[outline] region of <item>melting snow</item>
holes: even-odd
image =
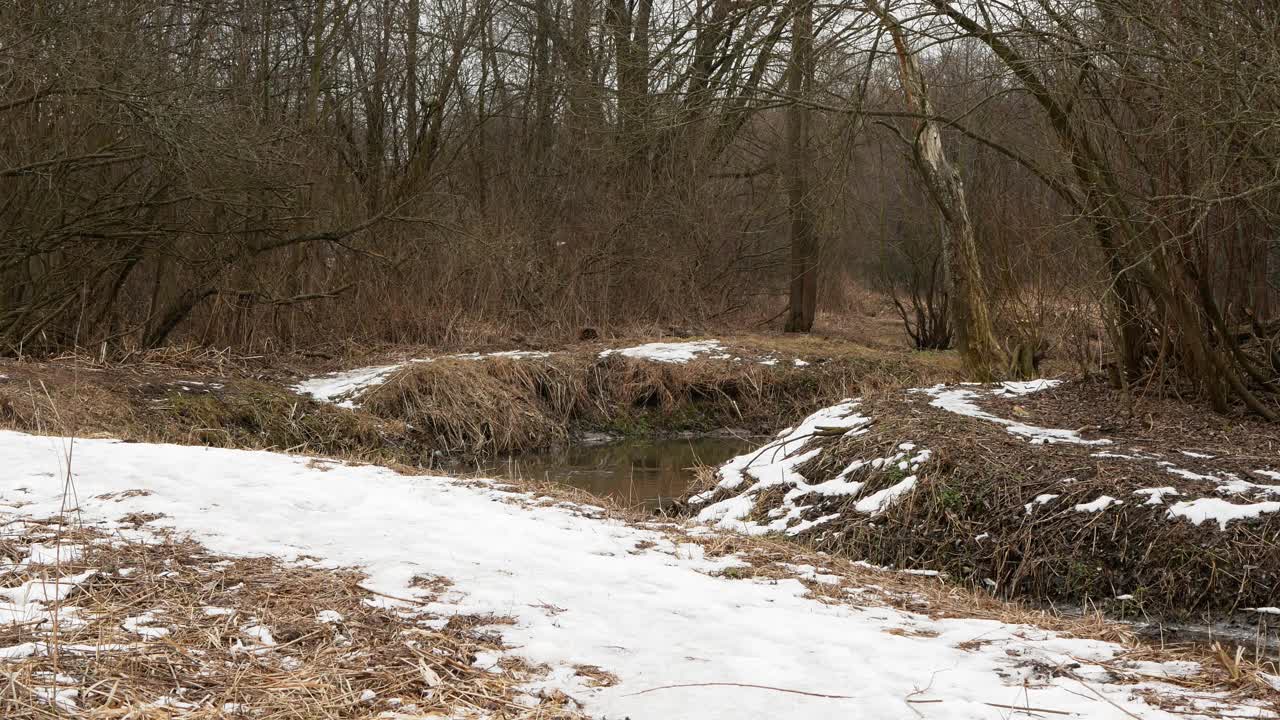
[[[1195,500],[1179,502],[1170,507],[1168,514],[1170,518],[1183,517],[1198,525],[1209,520],[1216,521],[1224,531],[1231,520],[1254,519],[1268,513],[1280,512],[1280,502],[1263,502],[1248,504],[1235,504],[1219,498],[1201,498]]]
[[[1086,440],[1076,431],[1072,430],[1044,428],[997,416],[980,408],[974,401],[978,399],[981,386],[951,387],[941,384],[937,386],[910,391],[928,394],[932,399],[930,404],[953,413],[1005,425],[1010,433],[1024,437],[1034,444],[1061,442],[1088,445],[1108,444],[1112,441],[1106,439]],[[1054,380],[1039,380],[1026,383],[1004,383],[989,394],[993,396],[1010,395],[1023,395],[1055,386],[1059,382]]]
[[[445,615],[471,613],[510,616],[515,624],[494,626],[513,653],[550,669],[543,688],[562,688],[595,717],[688,718],[691,707],[704,720],[752,718],[784,720],[826,717],[910,717],[912,700],[938,700],[923,707],[931,720],[996,717],[991,704],[1023,704],[1099,719],[1174,717],[1144,702],[1142,688],[1166,700],[1187,692],[1158,682],[1127,686],[1091,685],[1099,697],[1080,691],[1080,681],[1034,669],[1114,661],[1119,648],[1106,642],[1066,638],[1037,628],[978,619],[936,619],[887,607],[862,608],[810,600],[801,582],[736,580],[711,574],[735,561],[682,552],[664,535],[610,520],[589,518],[569,507],[529,505],[531,498],[440,478],[407,476],[374,466],[336,466],[324,472],[308,466],[308,458],[249,451],[83,440],[75,443],[76,486],[82,499],[135,488],[150,491],[111,503],[85,501],[79,508],[85,520],[129,537],[148,538],[147,530],[118,525],[113,519],[130,512],[161,512],[175,529],[192,534],[214,553],[313,557],[329,567],[360,567],[368,574],[367,587],[390,595],[411,596],[413,578],[425,571],[451,578],[457,592],[425,609]],[[61,440],[0,431],[0,453],[7,470],[0,475],[0,503],[11,502],[20,487],[29,505],[3,512],[43,518],[61,508],[61,483],[48,477],[65,450]],[[3,590],[19,607],[38,606],[14,614],[5,604],[6,619],[46,613],[43,601],[64,596],[87,575]],[[619,676],[619,684],[601,689],[572,673],[576,665],[597,665]],[[252,620],[243,629],[258,641],[268,641],[269,631]],[[821,697],[762,689],[760,685],[844,697]],[[174,697],[154,706],[188,706]]]
[[[1161,487],[1159,488],[1145,488],[1134,491],[1134,495],[1144,495],[1149,497],[1143,505],[1162,505],[1164,496],[1168,495],[1173,496],[1178,496],[1181,494],[1176,488],[1170,487]]]
[[[383,384],[391,374],[402,368],[406,364],[395,364],[383,366],[361,368],[349,371],[334,373],[310,379],[297,384],[292,388],[297,392],[323,402],[335,403],[341,407],[352,408],[356,407],[355,398],[366,389]]]
[[[169,628],[155,625],[159,622],[152,612],[146,612],[140,615],[128,618],[123,621],[122,626],[124,630],[152,639],[167,636],[171,632]]]
[[[694,359],[700,354],[723,350],[721,343],[715,340],[672,343],[655,342],[633,347],[618,349],[607,349],[600,352],[599,356],[603,358],[616,354],[631,358],[642,359],[670,363],[685,363]]]
[[[1123,502],[1111,496],[1103,495],[1093,501],[1086,503],[1078,504],[1073,507],[1076,512],[1100,512],[1113,505],[1123,504]]]
[[[1042,494],[1036,496],[1033,501],[1025,505],[1025,509],[1027,513],[1031,513],[1035,505],[1043,505],[1061,496],[1057,494]]]
[[[705,503],[713,497],[719,489],[736,490],[752,479],[752,484],[733,496],[704,508],[698,515],[698,521],[749,534],[761,534],[784,531],[793,535],[839,516],[834,514],[807,521],[800,518],[807,506],[798,506],[792,501],[808,493],[839,494],[855,494],[860,491],[863,483],[844,480],[857,466],[850,466],[837,478],[812,486],[794,469],[820,454],[820,449],[799,452],[817,434],[840,434],[863,431],[870,419],[856,413],[857,401],[847,400],[839,404],[816,411],[795,427],[783,431],[778,438],[761,448],[736,457],[722,465],[719,472],[721,479],[716,488],[692,497],[690,502],[695,505]],[[744,520],[754,508],[757,493],[765,488],[787,484],[793,485],[784,498],[784,506],[766,523]]]

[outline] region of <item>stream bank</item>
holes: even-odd
[[[688,498],[688,510],[703,522],[750,534],[784,534],[822,551],[885,566],[942,573],[959,583],[985,588],[996,596],[1095,608],[1115,617],[1199,623],[1242,613],[1268,623],[1280,593],[1280,444],[1275,428],[1246,418],[1213,415],[1176,401],[1148,400],[1151,416],[1124,418],[1121,400],[1098,381],[935,386],[887,391],[820,410],[758,451],[734,459],[721,468],[716,487]]]

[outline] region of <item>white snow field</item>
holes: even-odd
[[[514,626],[495,626],[514,654],[551,668],[542,685],[562,689],[595,717],[616,720],[890,718],[964,719],[1025,717],[1188,718],[1148,705],[1141,692],[1207,712],[1243,717],[1276,717],[1261,708],[1231,704],[1219,696],[1181,690],[1158,679],[1187,671],[1187,663],[1113,663],[1121,648],[1104,642],[1066,638],[1033,627],[970,619],[937,620],[884,607],[826,604],[807,597],[800,580],[761,581],[712,576],[735,560],[706,560],[697,544],[675,544],[663,533],[597,517],[590,509],[438,477],[406,476],[375,466],[351,466],[274,453],[80,439],[71,446],[74,486],[83,519],[129,536],[145,532],[113,521],[131,512],[163,513],[155,523],[188,533],[216,553],[320,558],[326,566],[360,566],[368,573],[367,587],[393,596],[413,596],[409,579],[418,574],[446,575],[455,585],[431,610],[438,613],[491,613],[516,619]],[[62,504],[67,440],[0,431],[0,523],[57,514]],[[573,665],[596,665],[618,676],[619,684],[599,689],[574,675]],[[1139,678],[1138,683],[1118,683],[1117,672]],[[2,602],[31,603],[30,592]]]

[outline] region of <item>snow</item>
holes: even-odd
[[[46,607],[64,600],[83,582],[97,574],[93,569],[79,574],[60,577],[56,576],[36,578],[22,583],[14,587],[0,588],[0,627],[11,624],[35,624],[52,621],[52,612]],[[0,482],[5,482],[10,479],[6,476]],[[55,506],[54,512],[60,509]]]
[[[877,515],[885,511],[898,498],[914,488],[917,480],[916,476],[910,476],[889,487],[881,490],[859,500],[854,507],[856,511],[873,515]]]
[[[1093,501],[1086,503],[1078,504],[1073,507],[1076,512],[1087,512],[1089,513],[1100,512],[1113,505],[1123,504],[1123,502],[1111,496],[1103,495]]]
[[[150,639],[154,639],[166,636],[171,632],[169,628],[157,625],[158,619],[150,612],[146,612],[140,615],[127,618],[123,621],[122,626],[125,630]]]
[[[796,499],[809,494],[854,495],[861,490],[863,483],[846,480],[846,476],[861,466],[857,462],[831,480],[811,486],[795,469],[820,454],[821,449],[800,451],[817,432],[840,434],[863,432],[870,419],[856,413],[857,401],[847,400],[813,413],[796,426],[783,431],[778,438],[760,448],[728,460],[719,470],[721,480],[715,488],[689,499],[692,505],[707,503],[719,490],[737,490],[750,481],[755,481],[737,494],[701,509],[697,521],[752,535],[781,532],[794,535],[836,518],[838,514],[827,515],[813,520],[802,520],[802,514],[809,507],[795,504]],[[756,495],[762,490],[779,485],[792,485],[783,500],[783,505],[766,524],[746,519],[754,508]],[[881,510],[898,495],[912,489],[906,485],[894,493],[881,496]],[[903,452],[895,456],[895,460],[907,455]]]
[[[656,342],[627,348],[602,350],[599,355],[602,358],[617,354],[625,357],[649,360],[659,362],[680,364],[688,362],[696,358],[700,354],[720,351],[724,349],[720,342],[715,340],[671,343]]]
[[[341,407],[354,408],[359,406],[359,396],[371,388],[382,385],[396,372],[412,364],[434,362],[437,358],[413,358],[401,363],[359,368],[347,371],[330,373],[305,380],[291,387],[294,391],[322,402],[334,403]],[[509,350],[486,353],[470,353],[442,356],[446,358],[466,360],[479,360],[487,358],[538,359],[549,357],[550,353],[541,351]]]
[[[544,351],[512,350],[483,353],[471,353],[452,355],[447,357],[458,359],[478,360],[486,358],[532,359],[544,359],[550,357],[551,353]]]
[[[909,391],[915,393],[924,393],[931,397],[930,405],[961,415],[1004,425],[1010,433],[1024,437],[1034,444],[1051,443],[1069,443],[1087,445],[1108,444],[1112,441],[1106,439],[1086,440],[1075,430],[1044,428],[997,416],[980,408],[974,401],[981,397],[980,392],[985,392],[991,396],[1023,395],[1053,387],[1059,382],[1052,380],[1039,380],[1026,383],[1003,383],[994,389],[984,386],[950,387],[944,384]]]
[[[1001,383],[991,393],[996,396],[1014,396],[1025,395],[1049,389],[1059,384],[1060,380],[1038,379],[1036,380],[1015,382],[1011,381]]]
[[[923,713],[932,720],[952,720],[1006,716],[991,704],[1049,708],[1087,718],[1171,720],[1178,716],[1145,703],[1138,691],[1146,688],[1166,702],[1188,692],[1157,682],[1123,685],[1069,677],[1072,664],[1118,662],[1119,646],[986,619],[936,619],[884,606],[863,607],[812,600],[800,580],[737,580],[713,574],[737,560],[710,560],[675,543],[662,533],[588,516],[569,504],[538,505],[529,497],[442,478],[401,475],[375,466],[308,467],[308,458],[252,451],[93,440],[75,442],[75,480],[83,520],[127,537],[146,538],[152,530],[117,524],[113,519],[130,512],[163,512],[156,523],[191,535],[215,553],[272,556],[335,567],[362,567],[367,588],[393,596],[412,596],[411,578],[426,572],[449,577],[456,591],[426,606],[431,612],[492,614],[511,617],[515,624],[494,626],[514,655],[549,668],[541,688],[561,688],[597,718],[791,719],[850,717],[897,718]],[[50,476],[66,447],[63,440],[0,431],[0,513],[44,518],[62,506],[62,483]],[[5,592],[25,604],[62,595],[87,576]],[[596,665],[619,676],[619,684],[601,689],[574,675],[574,665]],[[252,619],[242,630],[261,642],[270,632]],[[110,503],[93,500],[98,494],[145,489]],[[761,687],[844,696],[817,697]]]
[[[1046,504],[1059,497],[1059,494],[1040,494],[1035,497],[1032,502],[1026,504],[1025,509],[1027,513],[1031,513],[1035,506]]]
[[[1134,495],[1144,495],[1149,497],[1143,505],[1162,505],[1164,502],[1163,498],[1167,495],[1174,496],[1180,496],[1181,494],[1176,488],[1170,487],[1161,487],[1159,488],[1149,488],[1139,489],[1134,491]]]
[[[365,367],[343,372],[334,373],[306,380],[293,386],[294,390],[300,394],[308,396],[322,402],[334,403],[342,407],[351,408],[357,407],[355,400],[357,396],[369,388],[383,384],[394,373],[404,367],[406,363],[372,367]]]
[[[1225,530],[1231,520],[1254,519],[1268,513],[1280,512],[1280,502],[1272,501],[1247,504],[1235,504],[1219,498],[1202,498],[1194,500],[1179,502],[1170,507],[1167,515],[1171,518],[1185,518],[1197,525],[1209,520],[1217,521],[1221,530]]]

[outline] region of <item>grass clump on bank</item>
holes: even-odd
[[[549,353],[443,356],[404,365],[358,396],[359,407],[344,407],[297,394],[293,388],[299,373],[279,359],[250,362],[220,354],[167,352],[121,364],[103,364],[82,356],[47,362],[6,362],[0,369],[0,425],[22,431],[306,453],[388,464],[433,467],[449,459],[467,460],[550,449],[592,432],[637,439],[732,429],[768,434],[819,406],[868,389],[956,378],[959,369],[950,355],[911,354],[875,349],[844,341],[758,335],[725,340],[718,360],[703,356],[684,363],[667,363],[615,354],[602,355],[602,344],[588,343]]]
[[[685,362],[662,362],[616,354],[601,355],[597,347],[571,349],[535,359],[502,357],[443,358],[407,364],[360,396],[361,409],[375,416],[404,423],[445,455],[493,456],[541,450],[564,443],[578,434],[601,432],[630,438],[709,432],[725,428],[770,434],[816,407],[874,387],[950,377],[956,372],[945,363],[920,362],[913,356],[837,346],[836,350],[797,365],[794,356],[779,359],[777,355],[797,350],[787,343],[769,343],[761,339],[746,339],[716,356],[700,356]],[[813,353],[814,345],[801,346]]]
[[[391,464],[419,465],[430,460],[430,448],[422,446],[403,424],[300,397],[276,382],[227,374],[199,374],[169,366],[136,369],[91,367],[73,363],[15,363],[5,366],[6,379],[0,381],[0,424],[15,430],[40,434],[53,433],[86,437],[114,437],[136,442],[163,442],[219,447],[296,452]]]

